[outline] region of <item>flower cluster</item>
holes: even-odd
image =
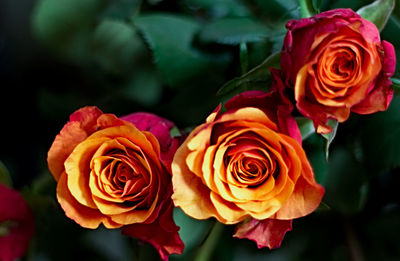
[[[95,229],[102,225],[109,229],[121,229],[123,234],[147,242],[154,246],[163,260],[167,260],[169,255],[183,253],[184,245],[173,217],[173,207],[179,207],[186,215],[199,220],[213,218],[226,225],[235,225],[234,237],[254,240],[259,248],[266,247],[272,249],[280,246],[286,232],[292,229],[292,221],[310,214],[318,208],[326,191],[314,178],[313,169],[302,145],[302,136],[294,115],[302,115],[311,120],[317,133],[326,134],[332,132],[327,120],[343,122],[349,119],[351,113],[368,114],[386,110],[393,98],[392,78],[396,64],[394,47],[389,42],[381,41],[378,28],[350,9],[335,9],[311,17],[287,21],[287,31],[280,54],[280,68],[270,68],[271,82],[268,92],[257,90],[247,90],[236,95],[219,105],[203,122],[187,134],[178,130],[175,136],[172,131],[177,129],[174,123],[151,113],[139,112],[120,117],[109,113],[104,113],[97,107],[84,107],[74,112],[56,137],[48,152],[47,163],[50,171],[57,183],[57,199],[66,216],[84,228]],[[7,237],[0,237],[0,260],[9,260],[22,255],[33,232],[32,215],[22,198],[12,190],[0,185],[0,198],[8,197],[13,200],[0,204],[0,209],[15,201],[20,206],[15,213],[0,216],[2,222],[11,219],[23,225],[11,228]],[[2,242],[7,239],[21,241],[13,253]]]
[[[101,223],[107,228],[122,228],[123,233],[150,243],[157,249],[164,260],[170,254],[183,252],[183,245],[172,217],[173,204],[195,219],[205,219],[213,217],[223,224],[236,224],[235,237],[252,239],[260,247],[278,248],[286,232],[292,229],[292,220],[310,214],[318,207],[324,194],[324,188],[316,182],[311,165],[302,146],[301,135],[293,115],[295,109],[312,120],[318,133],[328,133],[332,131],[327,124],[328,118],[342,122],[348,119],[351,111],[362,114],[386,110],[392,98],[391,79],[395,66],[394,50],[391,44],[381,40],[376,26],[349,9],[339,9],[322,13],[310,18],[289,21],[281,53],[281,70],[271,68],[272,84],[268,93],[261,91],[247,91],[235,96],[215,109],[208,117],[205,122],[194,129],[186,138],[169,136],[174,124],[153,114],[137,113],[119,118],[112,114],[103,114],[97,107],[85,107],[75,112],[56,138],[48,154],[48,165],[57,183],[57,198],[66,215],[85,228],[97,228]]]

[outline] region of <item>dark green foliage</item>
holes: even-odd
[[[119,230],[91,230],[83,229],[65,216],[56,199],[56,183],[47,171],[46,154],[54,138],[73,111],[85,105],[95,105],[104,111],[120,116],[137,111],[146,111],[156,113],[173,121],[183,130],[189,130],[203,122],[207,116],[218,104],[243,91],[254,89],[268,91],[271,82],[270,67],[280,68],[280,54],[287,21],[335,8],[352,8],[356,10],[373,2],[367,0],[111,0],[5,0],[0,3],[0,78],[2,90],[2,144],[0,154],[0,181],[20,190],[34,210],[37,228],[36,234],[26,260],[159,260],[158,254],[152,247],[121,235]],[[303,137],[303,145],[314,171],[316,180],[325,187],[326,193],[320,208],[309,216],[293,221],[293,231],[287,233],[281,248],[274,250],[258,249],[254,242],[232,238],[234,226],[226,226],[214,250],[210,255],[211,260],[283,260],[287,261],[314,260],[357,260],[352,253],[359,249],[365,260],[398,260],[400,256],[399,239],[400,200],[398,192],[400,181],[400,97],[395,97],[388,111],[369,115],[352,115],[346,123],[330,122],[336,133],[324,136],[316,135],[312,122],[294,111]],[[400,3],[391,11],[392,1],[377,1],[372,7],[361,9],[359,13],[376,24],[382,31],[381,38],[390,42],[396,47],[396,56],[400,62]],[[176,208],[174,217],[181,230],[181,236],[187,247],[182,256],[172,256],[169,260],[194,260],[211,230],[214,220],[199,221],[190,218]],[[395,82],[399,93],[400,66],[396,66]]]

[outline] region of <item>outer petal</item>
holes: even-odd
[[[64,170],[64,163],[75,147],[81,142],[87,138],[87,134],[80,126],[79,122],[68,122],[56,137],[48,153],[47,161],[49,169],[56,181],[57,181]]]
[[[316,183],[313,174],[312,168],[306,157],[305,153],[302,148],[299,147],[299,145],[289,139],[285,139],[296,149],[297,153],[301,160],[302,164],[302,174],[299,178],[296,183],[295,188],[291,196],[274,216],[274,218],[288,220],[301,217],[309,214],[315,210],[319,205],[321,201],[324,194],[324,190],[322,186]]]
[[[87,106],[89,107],[84,107],[74,112],[70,117],[70,121],[65,124],[63,128],[60,132],[56,137],[49,151],[47,160],[49,169],[52,174],[57,181],[62,173],[64,169],[64,162],[76,146],[81,142],[88,136],[96,130],[97,120],[103,113],[96,107],[91,107]]]
[[[143,241],[151,244],[158,251],[160,255],[162,260],[168,260],[168,256],[171,254],[181,254],[184,248],[184,244],[181,239],[178,232],[180,228],[176,225],[172,217],[173,213],[173,206],[172,201],[169,201],[166,209],[159,217],[156,221],[150,224],[135,224],[123,227],[122,233],[128,236],[141,239]]]
[[[369,114],[374,113],[378,111],[386,111],[393,97],[393,90],[391,86],[392,82],[390,78],[394,73],[396,64],[396,56],[394,48],[392,44],[383,40],[382,44],[384,52],[382,71],[377,80],[374,88],[363,101],[356,105],[351,108],[351,110],[357,113],[362,114]]]
[[[282,241],[286,232],[292,230],[292,220],[288,220],[268,219],[263,220],[251,219],[250,221],[237,225],[235,231],[234,237],[241,238],[246,238],[252,240],[257,243],[258,248],[268,247],[268,248],[272,249],[280,247]]]
[[[71,194],[68,189],[67,184],[67,175],[65,174],[61,175],[57,185],[57,197],[58,201],[65,212],[66,216],[73,220],[77,223],[83,227],[88,228],[94,229],[98,227],[102,221],[106,228],[117,228],[123,226],[114,222],[109,218],[100,213],[97,209],[93,209],[85,206],[79,203]]]
[[[0,222],[9,221],[15,223],[9,227],[8,235],[0,236],[0,260],[5,261],[12,261],[23,256],[27,250],[31,239],[34,233],[35,227],[33,216],[30,209],[21,195],[17,191],[7,187],[0,183]]]
[[[174,155],[177,149],[182,142],[184,137],[181,136],[172,138],[170,134],[171,129],[175,127],[174,123],[164,118],[158,116],[154,114],[142,112],[134,113],[121,117],[120,119],[127,121],[135,125],[139,130],[144,131],[148,131],[152,133],[157,139],[160,145],[161,151],[161,159],[165,164],[169,171],[172,171],[170,166]]]
[[[174,160],[172,164],[172,173],[173,193],[172,198],[174,202],[175,206],[181,207],[182,210],[187,214],[198,219],[206,219],[210,217],[217,217],[219,216],[211,201],[209,188],[204,185],[201,179],[196,174],[192,173],[186,164],[186,158],[190,151],[188,147],[188,142],[193,141],[193,137],[205,126],[201,125],[194,130],[192,132],[186,140],[178,149],[174,157]]]

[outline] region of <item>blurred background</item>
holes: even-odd
[[[14,188],[22,191],[35,213],[37,231],[25,260],[159,260],[157,254],[151,247],[120,235],[120,231],[100,229],[94,230],[83,229],[65,216],[55,199],[55,183],[47,169],[46,158],[50,145],[72,112],[83,106],[96,105],[103,111],[121,116],[137,111],[152,112],[174,121],[180,129],[187,130],[203,122],[207,115],[232,92],[223,97],[215,95],[223,84],[255,67],[271,54],[280,50],[285,32],[284,24],[290,19],[301,17],[297,0],[19,0],[0,0],[0,44],[1,128],[0,171],[10,173]],[[349,121],[339,126],[337,135],[331,146],[329,160],[325,160],[323,138],[314,134],[303,143],[315,171],[317,180],[325,186],[326,194],[320,209],[311,215],[294,221],[292,231],[287,233],[281,248],[273,250],[258,250],[254,242],[232,238],[233,227],[226,227],[214,249],[210,253],[210,260],[355,260],[400,260],[400,172],[400,98],[395,97],[388,111],[364,116],[352,115]],[[175,217],[187,248],[182,256],[172,256],[170,260],[192,260],[200,248],[209,231],[213,221],[194,221],[176,209]],[[397,5],[380,37],[395,45],[398,60],[400,60],[400,1]],[[313,2],[315,8],[322,11],[342,7],[357,9],[371,2],[366,0],[322,0]],[[267,88],[269,82],[261,80],[254,83],[254,88]],[[398,65],[395,77],[400,78]],[[247,57],[244,62],[243,52]]]

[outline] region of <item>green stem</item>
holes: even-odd
[[[346,241],[349,254],[350,260],[355,261],[364,261],[366,260],[363,253],[360,243],[354,230],[353,229],[352,225],[349,220],[345,220],[345,225]]]
[[[215,222],[208,236],[204,242],[200,247],[194,259],[194,261],[206,261],[211,260],[212,255],[215,249],[219,239],[224,229],[224,225],[222,223],[216,222]]]
[[[240,44],[240,57],[241,71],[242,75],[246,74],[248,70],[248,53],[247,44],[243,42],[241,43]]]

